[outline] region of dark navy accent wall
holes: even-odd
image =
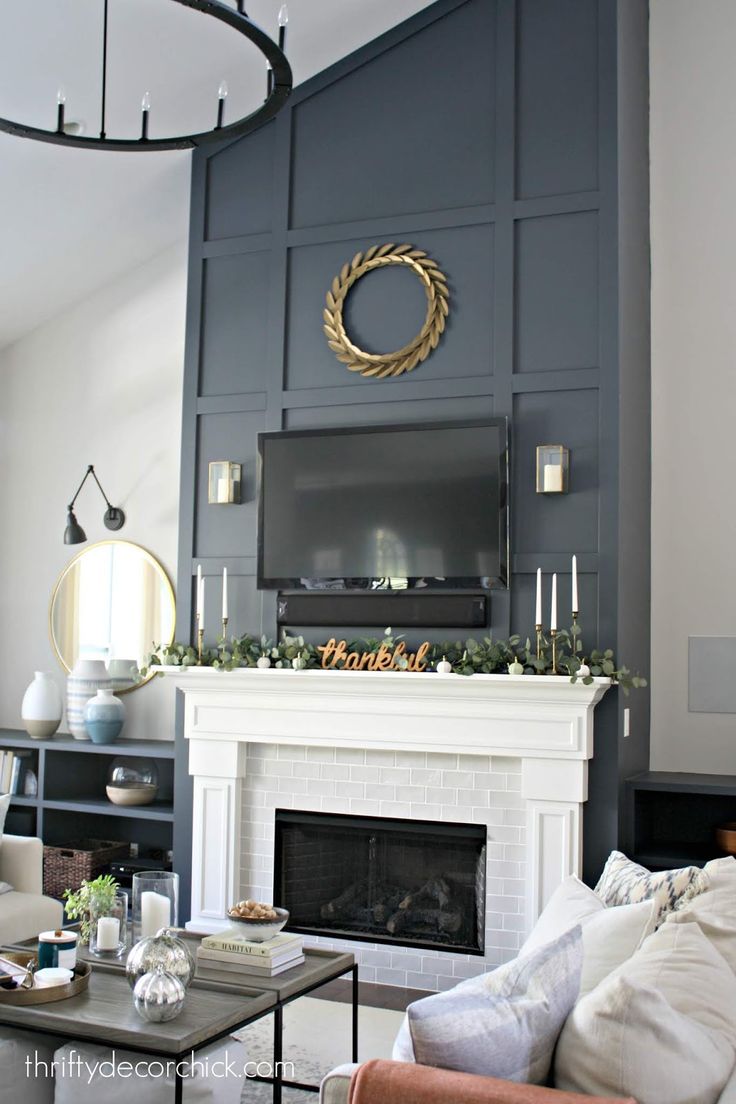
[[[180,635],[189,632],[193,574],[199,561],[208,577],[209,635],[214,638],[222,565],[230,569],[231,631],[276,633],[276,594],[256,590],[256,438],[259,430],[460,419],[488,414],[509,416],[512,446],[511,591],[492,594],[489,629],[497,635],[532,632],[535,567],[549,573],[559,571],[561,610],[570,607],[570,555],[576,551],[581,575],[581,618],[586,642],[621,647],[632,667],[648,665],[649,398],[648,385],[647,0],[441,0],[295,91],[286,109],[262,130],[233,144],[194,154],[182,475],[179,599]],[[321,333],[324,295],[334,275],[355,252],[384,241],[407,241],[429,252],[447,275],[451,293],[450,323],[437,351],[409,376],[381,381],[358,378],[338,363]],[[648,766],[648,697],[641,692],[626,702],[616,690],[598,709],[586,832],[586,872],[593,878],[609,848],[619,843],[620,776]],[[370,349],[396,348],[421,326],[424,296],[405,272],[369,273],[350,298],[349,330]],[[571,448],[570,493],[563,498],[535,494],[535,445],[552,442]],[[207,463],[230,458],[244,463],[243,505],[228,508],[206,505]],[[188,846],[186,759],[181,751],[177,858],[181,863]],[[622,740],[624,703],[632,707],[631,738]]]

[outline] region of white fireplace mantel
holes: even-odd
[[[189,743],[189,770],[193,778],[192,927],[213,929],[224,925],[227,907],[240,896],[240,837],[242,780],[246,775],[247,745],[257,743],[437,752],[520,758],[527,822],[530,871],[527,886],[527,924],[531,924],[552,891],[567,874],[580,874],[582,853],[582,807],[587,798],[587,764],[593,753],[593,709],[611,684],[607,678],[572,684],[566,677],[490,675],[465,676],[393,672],[297,671],[277,669],[220,672],[205,668],[163,668],[185,695],[185,735]]]

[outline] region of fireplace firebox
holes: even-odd
[[[307,934],[476,954],[484,954],[487,827],[481,825],[317,813],[276,809],[275,820],[274,902],[290,911],[290,930]]]

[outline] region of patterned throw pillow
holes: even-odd
[[[694,866],[659,872],[652,872],[632,861],[619,851],[612,851],[595,890],[607,906],[616,906],[652,899],[655,903],[654,928],[658,927],[666,918],[668,914],[677,910],[708,887],[709,882],[708,875],[700,868]]]
[[[395,1045],[394,1059],[413,1060],[420,1064],[539,1085],[546,1081],[559,1034],[578,996],[583,958],[581,929],[579,925],[555,940],[486,974],[461,983],[451,990],[428,997],[409,1005],[405,1022]]]

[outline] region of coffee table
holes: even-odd
[[[269,1014],[274,1014],[273,1077],[254,1076],[250,1078],[273,1085],[273,1104],[281,1104],[283,1086],[318,1093],[319,1086],[283,1078],[283,1018],[285,1006],[336,979],[349,974],[352,980],[351,1025],[351,1061],[358,1062],[358,967],[352,954],[304,947],[305,962],[272,978],[255,977],[231,983],[212,982],[196,979],[188,991],[184,1009],[178,1018],[166,1024],[148,1024],[135,1013],[130,988],[124,973],[124,960],[100,960],[81,947],[78,955],[93,966],[89,990],[77,997],[46,1005],[23,1007],[0,1005],[0,1024],[71,1038],[84,1038],[102,1045],[113,1044],[157,1057],[185,1056]],[[31,939],[7,949],[35,951],[37,940]],[[175,1083],[175,1104],[181,1104],[182,1079],[178,1073]],[[185,932],[181,935],[195,948],[203,936]]]
[[[174,1060],[174,1104],[182,1104],[184,1080],[181,1065],[191,1054],[274,1011],[277,1001],[272,993],[241,989],[236,993],[225,987],[205,985],[195,981],[188,991],[184,1009],[176,1019],[167,1023],[149,1023],[141,1019],[135,1011],[128,982],[123,972],[93,969],[88,989],[76,996],[53,1003],[30,1006],[17,1006],[0,1003],[0,1025],[56,1036],[62,1039],[80,1039],[107,1046],[116,1046],[162,1060]]]

